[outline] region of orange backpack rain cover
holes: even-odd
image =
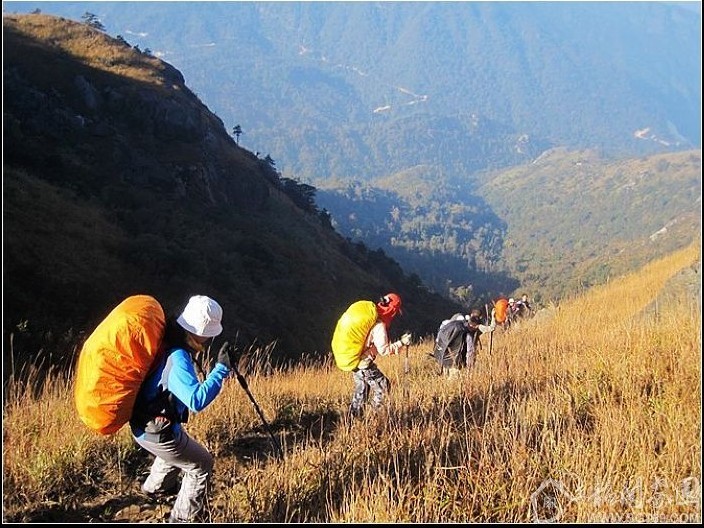
[[[127,298],[114,308],[110,313],[96,328],[84,343],[78,358],[74,395],[76,407],[80,418],[89,428],[101,434],[110,434],[116,432],[130,419],[135,400],[143,380],[151,368],[159,352],[165,326],[165,317],[163,309],[157,300],[147,295],[136,295]]]
[[[506,321],[508,312],[508,300],[504,298],[501,298],[495,302],[495,321],[498,323],[503,323]]]

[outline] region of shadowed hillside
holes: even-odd
[[[3,325],[5,346],[19,358],[45,350],[55,362],[72,361],[76,345],[122,298],[135,293],[155,294],[169,312],[178,309],[192,294],[203,293],[214,297],[224,306],[225,337],[237,338],[240,345],[275,343],[271,359],[274,363],[306,354],[326,357],[335,321],[350,303],[361,298],[375,299],[391,290],[399,291],[406,303],[405,318],[397,324],[428,333],[458,306],[427,291],[417,277],[405,275],[397,263],[382,253],[347,241],[332,230],[328,216],[314,204],[314,189],[282,178],[272,162],[237,146],[219,119],[185,86],[183,76],[169,64],[89,25],[40,14],[3,16],[4,162],[3,216],[4,252]]]

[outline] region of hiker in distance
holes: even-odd
[[[494,309],[491,313],[491,321],[488,325],[484,323],[481,313],[478,309],[473,309],[468,315],[456,314],[448,320],[443,321],[439,327],[435,342],[435,348],[433,354],[440,367],[439,373],[449,380],[453,380],[458,378],[462,370],[471,368],[475,362],[477,350],[480,345],[480,338],[482,334],[495,331],[496,323],[494,317]]]
[[[165,353],[161,361],[144,381],[137,397],[130,423],[133,436],[138,444],[155,457],[148,476],[141,487],[142,492],[153,497],[179,489],[168,522],[194,522],[202,511],[214,463],[213,457],[207,449],[187,434],[182,424],[188,421],[189,412],[199,412],[209,405],[220,393],[224,380],[232,373],[228,342],[221,347],[214,367],[201,383],[196,373],[195,365],[202,369],[195,356],[206,349],[206,342],[222,332],[222,307],[214,300],[204,295],[196,295],[190,298],[182,313],[177,318],[171,317],[166,319],[163,343]],[[178,489],[178,478],[182,474],[181,484]]]
[[[371,395],[371,404],[374,409],[380,409],[391,389],[391,382],[375,363],[376,356],[398,355],[402,347],[411,345],[412,335],[405,332],[398,341],[390,342],[388,332],[391,323],[396,316],[402,313],[402,302],[400,296],[394,293],[387,293],[376,303],[369,301],[358,301],[349,306],[337,322],[332,341],[332,349],[336,364],[342,371],[351,372],[354,385],[354,389],[349,409],[349,415],[354,418],[362,417],[365,404]]]
[[[467,323],[474,345],[474,356],[472,359],[472,365],[476,359],[476,355],[479,350],[481,350],[481,336],[486,333],[490,333],[494,331],[496,327],[495,314],[495,310],[492,309],[490,321],[485,321],[480,310],[478,309],[472,309],[470,313],[467,317]]]
[[[523,293],[521,297],[522,298],[515,302],[515,315],[518,317],[531,317],[533,310],[527,295],[526,293]]]
[[[506,329],[510,328],[511,321],[510,300],[503,296],[500,297],[500,298],[493,302],[492,314],[492,319],[495,319],[496,323],[503,328]]]

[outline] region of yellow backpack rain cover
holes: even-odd
[[[75,403],[80,419],[91,429],[101,434],[110,434],[116,432],[130,419],[135,400],[143,380],[151,368],[159,352],[165,326],[165,317],[163,309],[157,300],[147,295],[136,295],[127,298],[114,308],[110,313],[95,329],[85,342],[79,355],[76,371],[75,392]]]
[[[375,303],[371,301],[357,301],[348,308],[338,321],[332,339],[332,350],[337,367],[343,371],[353,371],[359,363],[365,342],[370,331],[377,320],[377,311]]]

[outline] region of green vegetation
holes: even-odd
[[[462,302],[484,304],[500,291],[510,291],[518,287],[518,283],[501,273],[495,273],[501,248],[505,225],[481,199],[471,197],[458,185],[449,184],[446,177],[432,168],[424,166],[401,172],[372,184],[357,182],[344,183],[337,180],[321,186],[318,195],[318,201],[330,211],[335,211],[333,218],[335,227],[354,240],[361,241],[372,247],[390,247],[388,254],[403,264],[405,269],[417,274],[436,291],[450,295]]]
[[[501,262],[508,274],[519,280],[522,286],[543,301],[559,299],[637,268],[653,259],[701,239],[701,150],[661,154],[641,158],[615,161],[603,160],[593,152],[556,150],[546,153],[532,164],[483,175],[484,184],[476,191],[506,223],[505,242],[502,249]]]
[[[525,291],[544,305],[642,266],[647,262],[701,238],[701,150],[685,151],[617,161],[601,158],[593,152],[558,149],[546,152],[534,162],[506,169],[476,174],[471,180],[449,175],[430,166],[418,166],[372,183],[335,179],[321,185],[317,200],[332,213],[333,223],[343,234],[374,247],[389,247],[388,253],[440,293],[482,304],[499,293],[510,295]]]

